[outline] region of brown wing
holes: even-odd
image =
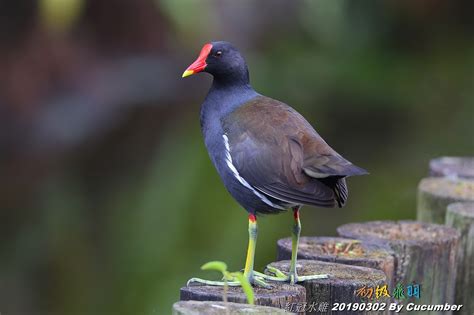
[[[285,104],[263,96],[259,96],[241,107],[225,118],[222,122],[225,131],[229,139],[229,145],[233,163],[240,175],[255,188],[272,197],[289,203],[300,204],[308,204],[326,207],[334,207],[338,202],[341,206],[347,198],[347,189],[343,177],[363,172],[338,154],[322,139],[305,119],[293,109]]]

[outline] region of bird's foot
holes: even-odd
[[[198,283],[201,284],[205,285],[218,286],[223,286],[227,284],[229,286],[240,286],[240,282],[236,281],[217,281],[207,280],[199,278],[192,278],[187,281],[187,286],[191,286]]]
[[[292,284],[309,280],[322,279],[327,279],[329,275],[325,274],[319,274],[304,276],[298,276],[296,270],[297,269],[291,271],[287,274],[286,274],[277,268],[268,265],[266,268],[267,271],[273,274],[273,276],[260,273],[255,273],[266,280],[284,282],[288,282]]]
[[[198,283],[206,285],[217,286],[225,286],[226,284],[229,286],[241,286],[241,284],[236,277],[229,277],[221,281],[217,281],[207,280],[199,278],[192,278],[187,282],[187,286],[193,285],[193,283]],[[262,273],[254,272],[247,276],[248,282],[254,286],[270,289],[273,287],[265,281]]]

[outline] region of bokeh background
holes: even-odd
[[[182,71],[195,59],[203,44],[211,40],[231,40],[247,58],[254,87],[262,93],[289,103],[304,115],[339,153],[371,172],[370,176],[349,179],[350,197],[347,207],[333,210],[306,208],[302,211],[303,235],[335,235],[335,226],[352,221],[414,218],[416,185],[427,172],[428,159],[442,155],[472,155],[474,150],[474,25],[472,1],[413,0],[371,1],[303,1],[269,0],[262,1],[132,0],[20,0],[0,2],[0,313],[9,314],[168,314],[182,287],[191,276],[217,277],[198,269],[205,261],[225,260],[233,271],[243,267],[247,243],[247,214],[229,197],[208,158],[199,130],[199,108],[212,79],[207,74],[181,79]],[[275,258],[275,240],[290,235],[291,215],[261,217],[256,262],[259,270]]]

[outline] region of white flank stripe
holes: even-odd
[[[282,207],[273,203],[251,186],[245,179],[241,177],[238,171],[233,164],[232,158],[230,152],[230,148],[227,135],[225,134],[224,133],[223,137],[226,150],[226,162],[228,167],[229,167],[233,174],[236,179],[243,185],[249,189],[265,203],[270,206],[276,208],[284,210],[286,209]]]

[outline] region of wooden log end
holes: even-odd
[[[303,259],[324,261],[373,268],[384,271],[390,283],[394,276],[395,268],[395,262],[394,253],[388,245],[374,242],[362,241],[348,238],[336,237],[301,237],[298,250],[298,258]],[[292,244],[291,238],[280,239],[277,243],[278,251],[278,260],[285,260],[291,258]]]
[[[284,308],[289,303],[303,303],[306,299],[306,293],[305,288],[299,285],[292,285],[285,283],[275,283],[271,282],[272,288],[270,289],[254,286],[254,297],[256,305],[268,306],[280,308]],[[192,285],[181,288],[180,293],[180,300],[183,301],[189,300],[206,301],[223,301],[224,290],[223,286]],[[228,287],[227,298],[229,302],[242,303],[247,303],[246,297],[241,287]]]
[[[385,275],[382,271],[370,268],[334,263],[312,260],[298,260],[297,265],[297,272],[299,276],[307,276],[317,274],[326,274],[330,277],[326,279],[316,279],[302,282],[305,287],[307,292],[307,305],[314,303],[322,303],[327,302],[331,306],[335,302],[340,302],[351,303],[365,301],[369,301],[368,297],[358,296],[356,291],[362,288],[371,288],[375,289],[377,286],[381,287],[387,284],[387,280]],[[285,272],[289,270],[290,261],[286,260],[271,263],[270,265],[279,269]],[[386,301],[389,299],[384,297],[379,301]]]
[[[446,213],[446,209],[449,204],[457,202],[465,202],[474,201],[474,180],[462,179],[453,179],[445,177],[430,177],[422,180],[418,186],[417,207],[417,219],[421,221],[433,223],[444,224]]]
[[[375,221],[371,222],[347,224],[339,227],[337,230],[340,236],[366,240],[375,240],[388,243],[395,252],[396,262],[396,283],[400,282],[403,284],[416,283],[421,285],[425,288],[431,288],[431,294],[421,295],[419,303],[452,303],[454,299],[454,289],[456,273],[456,251],[460,235],[457,230],[446,226],[415,221]]]
[[[455,203],[448,205],[447,210],[447,215],[451,214],[454,215],[468,219],[474,219],[474,202],[457,202],[459,203]]]
[[[385,283],[386,277],[382,271],[364,267],[354,266],[342,264],[311,260],[297,260],[297,272],[299,276],[307,276],[317,274],[326,274],[330,276],[326,279],[320,279],[310,280],[310,282],[323,283],[336,285],[343,285],[343,282],[350,282],[351,284],[362,285],[371,285],[375,283],[380,284]],[[279,269],[285,272],[289,272],[290,260],[284,260],[271,263],[270,265]]]
[[[451,227],[456,228],[461,234],[457,255],[457,270],[456,291],[456,295],[455,299],[457,304],[463,304],[462,314],[474,314],[474,299],[472,299],[470,292],[474,291],[474,203],[456,203],[448,206],[446,217],[446,224]]]
[[[474,157],[439,157],[431,160],[429,164],[430,172],[430,176],[439,177],[446,177],[444,176],[452,177],[467,178],[474,179]]]
[[[459,233],[454,229],[441,225],[415,221],[405,220],[407,221],[373,221],[361,223],[351,223],[343,225],[337,228],[337,231],[340,236],[350,238],[369,241],[385,241],[389,244],[393,244],[399,242],[418,244],[424,247],[448,242],[449,243],[455,242],[459,237]]]
[[[474,181],[466,179],[455,179],[443,177],[429,177],[421,180],[418,188],[421,192],[439,197],[440,198],[450,198],[454,200],[474,201]]]
[[[215,301],[180,301],[173,304],[173,315],[220,315],[228,313],[229,314],[288,314],[290,313],[282,309],[271,307],[228,302],[227,303]]]

